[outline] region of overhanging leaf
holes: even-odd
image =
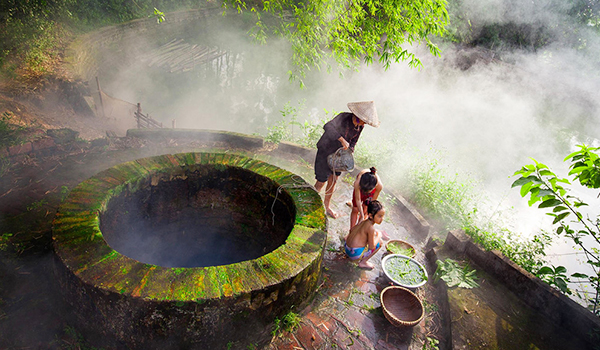
[[[553,274],[554,272],[554,271],[551,267],[545,266],[538,270],[537,275],[549,274]]]
[[[570,212],[565,212],[556,216],[554,220],[553,219],[553,224],[555,224],[559,222],[564,219],[564,218],[570,214]]]
[[[538,208],[543,208],[554,207],[559,205],[563,203],[559,200],[553,198],[551,199],[546,200],[539,204]]]

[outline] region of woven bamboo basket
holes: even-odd
[[[420,299],[412,292],[405,288],[397,286],[389,286],[382,291],[380,297],[384,315],[395,327],[412,327],[418,324],[424,317],[424,308]]]

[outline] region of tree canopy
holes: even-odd
[[[254,34],[259,41],[264,41],[272,35],[281,35],[288,39],[292,46],[292,60],[294,71],[290,71],[291,77],[301,77],[312,68],[332,68],[329,63],[332,58],[341,68],[355,68],[362,60],[368,64],[378,61],[386,70],[394,62],[407,61],[411,67],[420,67],[421,63],[414,53],[409,51],[410,45],[424,43],[433,55],[440,55],[440,48],[431,40],[435,36],[442,36],[445,32],[445,27],[448,22],[447,0],[360,0],[346,1],[326,0],[306,1],[284,0],[266,0],[256,3],[245,0],[224,0],[224,6],[242,12],[249,11],[257,16],[257,20]]]

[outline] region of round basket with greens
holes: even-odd
[[[404,241],[400,240],[391,240],[386,243],[386,248],[389,253],[394,254],[398,254],[410,257],[414,257],[416,253],[415,248],[410,244]]]
[[[423,265],[408,256],[397,254],[391,254],[384,257],[382,261],[382,268],[387,278],[394,283],[403,287],[410,288],[416,288],[422,286],[426,283],[428,278],[427,273]]]

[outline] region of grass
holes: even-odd
[[[24,140],[22,136],[23,132],[25,129],[24,127],[11,123],[12,119],[14,115],[10,112],[4,112],[0,118],[0,147],[9,147],[15,145],[21,144]]]
[[[0,235],[0,250],[7,250],[9,246],[10,242],[10,238],[14,235],[10,233],[4,233]]]
[[[301,316],[298,314],[290,311],[281,318],[276,318],[274,322],[274,327],[271,333],[273,337],[279,335],[284,331],[292,333],[299,327],[301,320]]]

